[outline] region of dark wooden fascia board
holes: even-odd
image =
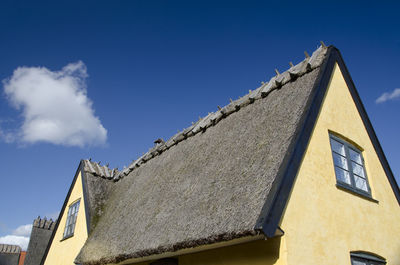
[[[89,210],[91,209],[90,201],[88,195],[88,184],[87,175],[84,170],[84,163],[82,160],[81,164],[83,164],[81,173],[82,179],[82,184],[83,198],[85,209],[85,213],[87,229],[87,233],[89,234],[90,232],[90,228],[91,214]]]
[[[373,145],[386,174],[396,198],[400,205],[400,190],[388,163],[381,146],[370,121],[346,66],[338,49],[333,46],[329,46],[325,60],[321,67],[319,75],[314,85],[311,97],[306,106],[306,110],[304,113],[294,138],[289,146],[288,151],[278,172],[276,179],[271,188],[270,193],[265,203],[255,227],[255,229],[260,231],[267,237],[273,237],[279,224],[288,201],[299,169],[303,159],[324,100],[333,72],[335,64],[337,63],[341,71],[347,85]]]
[[[370,139],[377,154],[381,164],[384,170],[389,182],[394,193],[399,205],[400,205],[400,189],[381,146],[374,129],[365,109],[358,92],[351,77],[349,72],[339,51],[337,49],[337,62],[348,87],[366,129]]]
[[[48,253],[53,241],[61,220],[66,207],[67,207],[68,201],[72,192],[73,188],[74,187],[79,174],[81,171],[81,176],[83,176],[84,172],[84,164],[83,160],[81,160],[77,169],[73,180],[70,186],[69,190],[65,199],[61,210],[56,223],[53,231],[47,246],[44,254],[41,261],[40,265],[43,265],[47,257]]]
[[[326,57],[323,63],[309,98],[306,104],[306,108],[299,122],[300,126],[298,127],[290,144],[287,152],[279,169],[276,177],[256,224],[255,229],[261,231],[265,236],[269,238],[274,236],[282,215],[285,208],[297,174],[307,147],[323,101],[330,79],[334,66],[335,49],[330,45],[327,52]]]

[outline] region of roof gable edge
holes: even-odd
[[[68,202],[69,198],[76,183],[79,174],[80,172],[82,177],[84,174],[84,164],[83,160],[81,160],[77,169],[75,175],[68,192],[59,215],[57,219],[57,221],[51,236],[50,238],[44,254],[40,263],[40,265],[43,265],[47,257],[50,248],[53,242],[53,240],[57,231],[64,212]],[[83,193],[85,197],[85,192],[83,192]],[[86,222],[87,220],[87,215],[86,217]],[[82,181],[83,183],[83,178]]]
[[[337,62],[339,66],[347,86],[348,87],[355,104],[360,115],[369,137],[374,147],[375,151],[384,170],[392,189],[400,207],[400,189],[392,171],[378,139],[374,129],[363,104],[348,70],[341,55],[339,50],[337,50]]]
[[[297,136],[289,146],[289,151],[282,164],[275,182],[261,212],[255,228],[256,230],[260,230],[268,237],[273,237],[278,226],[289,198],[292,188],[314,128],[332,75],[335,63],[339,66],[347,86],[365,127],[390,184],[397,200],[400,206],[400,189],[391,169],[362,102],[352,79],[339,50],[333,46],[329,46],[325,61],[322,66],[319,76],[314,86],[314,94],[311,98],[309,104],[300,124]]]
[[[288,148],[288,151],[280,167],[276,178],[271,188],[270,192],[260,213],[259,217],[255,226],[255,230],[261,230],[266,237],[274,237],[283,213],[288,201],[297,173],[302,161],[318,116],[320,111],[338,54],[337,49],[333,46],[329,46],[319,74],[314,84],[312,94],[309,99],[306,106],[306,110],[301,118],[294,137]]]
[[[87,177],[86,173],[84,169],[84,161],[82,160],[79,167],[82,167],[81,170],[82,191],[83,196],[86,221],[87,230],[88,236],[90,232],[90,230],[91,214],[89,208],[90,210],[91,204],[90,206],[90,201],[88,197],[88,190]]]

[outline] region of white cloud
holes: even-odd
[[[4,132],[0,127],[0,140],[1,140],[7,143],[11,143],[15,141],[15,138],[13,134],[8,132]]]
[[[0,237],[0,243],[7,244],[15,245],[19,245],[22,249],[22,250],[26,250],[28,246],[29,241],[29,237],[20,236],[10,235],[5,235],[7,236]]]
[[[103,126],[99,118],[94,115],[94,111],[92,107],[92,102],[87,96],[86,86],[87,70],[85,64],[81,61],[67,65],[59,71],[51,71],[44,67],[18,67],[10,78],[3,80],[4,91],[8,99],[17,110],[21,110],[24,121],[17,133],[0,132],[0,137],[9,142],[14,141],[25,143],[47,142],[53,144],[71,146],[101,145],[106,143],[107,135],[107,131]]]
[[[378,104],[381,103],[386,102],[386,101],[395,99],[400,97],[400,88],[396,88],[390,93],[386,92],[381,95],[381,96],[377,98],[375,102]]]
[[[26,225],[22,225],[18,227],[18,228],[14,230],[12,234],[18,236],[27,236],[29,237],[31,233],[32,228],[32,224],[28,224]]]
[[[11,235],[7,235],[2,237],[0,237],[0,243],[7,244],[15,245],[19,245],[23,250],[26,250],[28,246],[30,236],[32,228],[32,224],[28,224],[26,225],[22,225],[17,228],[13,231]]]

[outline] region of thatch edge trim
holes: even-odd
[[[173,146],[186,139],[206,130],[209,126],[214,126],[221,120],[233,113],[243,108],[257,100],[264,98],[272,91],[280,88],[286,84],[294,81],[298,78],[308,73],[321,66],[329,49],[324,45],[320,45],[313,53],[311,57],[307,57],[302,61],[296,65],[291,66],[289,69],[282,73],[277,73],[277,75],[271,78],[269,82],[263,83],[260,87],[253,91],[250,90],[248,94],[234,101],[222,108],[218,107],[218,111],[209,113],[206,117],[201,118],[186,129],[177,133],[166,142],[160,143],[141,156],[141,157],[134,161],[125,169],[111,177],[115,182],[118,181],[126,176],[136,168],[144,164],[155,156],[160,155]]]
[[[117,256],[101,258],[102,259],[82,263],[78,260],[73,261],[77,264],[90,265],[117,264],[121,262],[125,261],[129,259],[134,259],[148,257],[165,253],[172,253],[176,252],[180,250],[193,248],[201,246],[224,242],[245,237],[254,236],[258,236],[261,234],[257,231],[253,230],[246,230],[248,231],[225,233],[208,237],[194,240],[190,240],[184,241],[169,245],[164,246],[160,246],[156,248],[139,251],[133,253],[127,254],[121,254]]]
[[[115,175],[118,175],[119,173],[117,168],[110,169],[107,165],[101,166],[99,162],[93,162],[89,160],[82,160],[84,163],[84,171],[89,173],[93,175],[94,176],[109,180],[113,179]]]
[[[270,192],[262,209],[256,224],[255,229],[260,231],[269,238],[274,236],[288,201],[297,173],[299,169],[314,128],[315,124],[325,96],[330,77],[330,69],[334,64],[334,56],[333,55],[335,47],[329,45],[316,80],[313,86],[310,96],[306,104],[305,110],[300,120],[291,143],[290,143],[286,154],[281,164],[274,182],[272,185]]]

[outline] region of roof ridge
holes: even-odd
[[[113,179],[115,175],[119,174],[118,168],[116,168],[110,169],[107,164],[102,166],[101,167],[100,162],[92,162],[91,159],[87,160],[88,159],[81,160],[84,162],[84,171],[93,175],[99,177],[106,179]]]
[[[204,131],[209,127],[216,125],[219,121],[233,113],[257,100],[264,98],[272,91],[280,88],[284,85],[292,81],[321,66],[326,54],[328,48],[323,43],[313,52],[311,58],[305,51],[306,58],[298,64],[294,65],[290,63],[291,67],[281,74],[276,70],[277,74],[270,79],[269,82],[264,83],[259,87],[253,91],[249,90],[248,94],[239,98],[239,99],[232,101],[227,105],[222,108],[218,106],[218,111],[209,113],[208,115],[194,123],[189,127],[171,137],[168,141],[158,143],[147,152],[131,163],[130,165],[120,172],[116,172],[108,178],[117,181],[126,176],[136,168],[139,167],[154,157],[159,155],[173,146],[186,139],[202,131]]]

